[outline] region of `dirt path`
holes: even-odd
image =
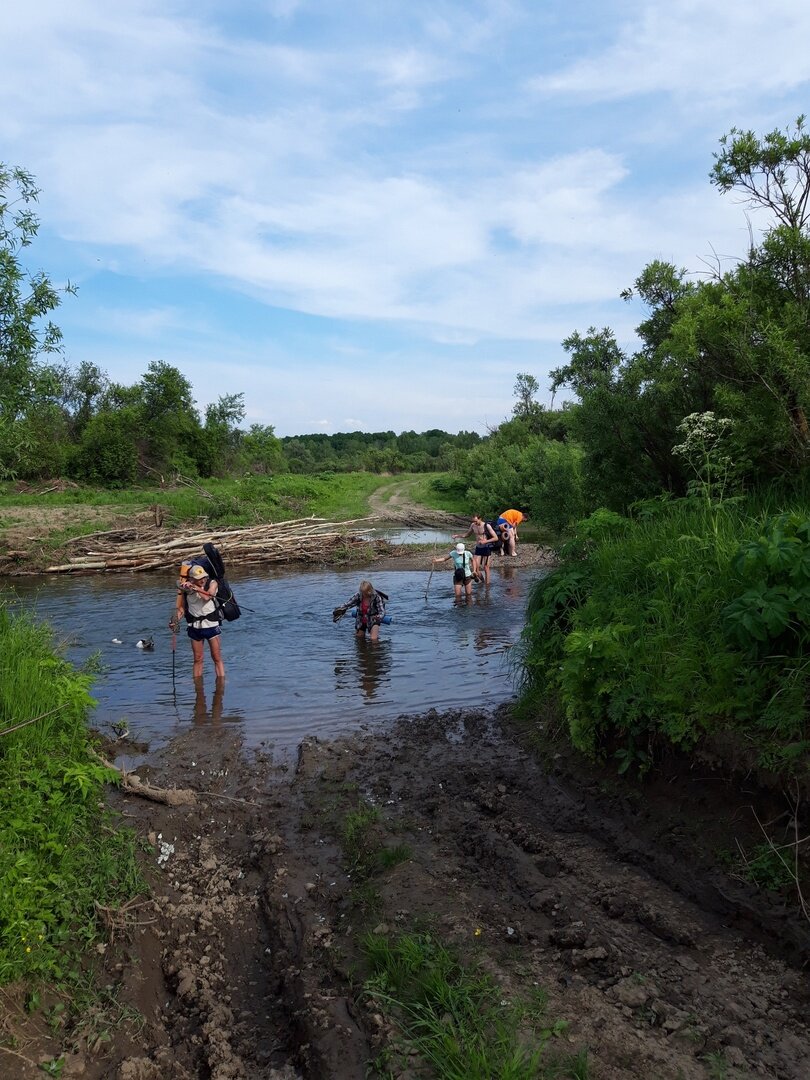
[[[763,895],[728,878],[684,839],[711,790],[671,787],[668,805],[651,795],[646,814],[634,817],[625,802],[593,785],[550,775],[495,716],[469,711],[400,719],[390,731],[330,744],[308,740],[293,763],[246,760],[225,728],[190,727],[141,772],[156,783],[202,791],[197,805],[172,809],[123,795],[120,808],[152,844],[146,860],[154,897],[118,935],[107,960],[110,976],[121,982],[121,998],[142,1020],[118,1026],[100,1056],[79,1039],[61,1075],[120,1080],[361,1080],[380,1053],[395,1044],[391,1020],[362,998],[358,939],[366,930],[390,934],[421,924],[485,966],[509,1001],[541,988],[549,994],[549,1017],[570,1022],[560,1047],[589,1052],[589,1080],[765,1077],[794,1080],[810,1076],[810,1037],[805,1024],[810,995],[800,964],[810,958],[809,928]],[[359,883],[339,839],[347,815],[364,806],[377,808],[376,841],[408,845],[410,859]],[[396,1053],[387,1063],[393,1077],[415,1077],[413,1059],[398,1066]],[[712,804],[710,814],[726,813],[729,807]],[[42,1073],[4,1073],[26,1080]]]
[[[372,516],[387,522],[399,522],[413,527],[426,526],[445,526],[454,528],[468,524],[468,519],[442,511],[424,507],[414,503],[409,494],[419,482],[411,479],[393,481],[380,487],[369,496],[369,506]]]

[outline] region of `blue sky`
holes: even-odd
[[[346,430],[485,430],[510,414],[515,375],[526,370],[538,378],[547,402],[548,372],[565,358],[559,342],[574,330],[609,325],[630,349],[641,309],[618,298],[649,260],[662,257],[699,274],[716,255],[730,260],[746,252],[748,227],[744,205],[713,190],[707,178],[719,137],[735,125],[763,132],[787,124],[808,107],[810,7],[804,0],[670,0],[571,0],[567,3],[423,0],[197,0],[29,0],[4,12],[0,160],[30,169],[40,186],[42,227],[29,264],[80,288],[57,312],[69,362],[95,361],[116,381],[132,384],[154,359],[174,364],[190,379],[200,408],[224,393],[245,392],[247,423],[273,424],[278,434]]]

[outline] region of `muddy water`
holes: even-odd
[[[103,667],[93,690],[98,703],[92,723],[102,732],[125,720],[133,738],[147,741],[154,747],[190,724],[238,725],[247,745],[290,750],[306,735],[325,738],[433,707],[494,706],[515,692],[508,662],[509,647],[518,640],[528,589],[537,572],[497,566],[489,591],[477,586],[472,604],[454,607],[450,572],[436,569],[426,598],[427,572],[390,571],[372,575],[375,585],[390,595],[388,613],[394,618],[376,645],[356,638],[350,616],[333,625],[330,611],[354,594],[362,573],[330,570],[302,573],[236,572],[232,582],[244,612],[241,621],[223,626],[223,648],[227,677],[223,693],[216,692],[209,656],[202,691],[195,690],[191,673],[191,646],[183,630],[178,636],[174,664],[167,622],[174,605],[173,575],[52,577],[15,584],[16,594],[52,624],[76,664],[98,652]],[[155,651],[137,649],[137,640],[152,636]]]

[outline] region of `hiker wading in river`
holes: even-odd
[[[458,543],[453,551],[442,557],[437,556],[431,561],[435,564],[452,559],[454,567],[453,581],[455,598],[456,602],[460,602],[463,588],[468,602],[472,597],[472,585],[473,579],[472,556],[463,543]]]
[[[175,614],[168,625],[174,633],[185,618],[188,624],[187,632],[192,644],[193,656],[193,676],[195,680],[202,678],[204,661],[204,644],[207,640],[217,679],[225,679],[225,670],[221,655],[221,619],[220,606],[217,601],[218,582],[208,575],[204,567],[194,563],[189,567],[187,577],[181,577],[178,582]]]
[[[333,610],[333,622],[338,622],[349,609],[355,608],[355,630],[358,637],[364,637],[367,631],[371,641],[377,641],[379,636],[379,630],[385,616],[385,605],[389,597],[380,591],[375,589],[369,581],[361,581],[358,592],[343,605]]]

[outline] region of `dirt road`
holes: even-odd
[[[418,505],[412,501],[411,494],[418,481],[406,479],[392,482],[382,486],[369,496],[369,508],[372,516],[387,522],[396,522],[416,527],[444,526],[454,528],[467,525],[470,519]]]
[[[196,805],[174,808],[120,795],[120,808],[151,843],[146,860],[154,898],[119,925],[106,962],[132,1017],[95,1050],[79,1038],[61,1074],[93,1080],[293,1080],[361,1080],[380,1053],[396,1043],[391,1019],[362,997],[358,939],[365,930],[390,934],[424,924],[496,978],[506,1001],[544,988],[550,1016],[570,1023],[558,1041],[564,1050],[588,1049],[589,1080],[764,1077],[797,1080],[810,1076],[810,1037],[807,1031],[808,985],[800,967],[810,956],[808,925],[753,888],[727,877],[699,841],[701,814],[728,815],[749,796],[728,793],[715,803],[710,783],[674,782],[636,802],[572,774],[551,775],[497,716],[471,711],[400,719],[387,731],[331,744],[305,742],[296,761],[245,760],[226,728],[190,727],[141,772],[155,783],[198,791]],[[408,845],[408,860],[360,885],[340,839],[346,816],[361,807],[376,808],[376,841]],[[394,1055],[388,1076],[416,1077],[414,1058],[400,1065]],[[42,1040],[27,1043],[29,1061],[53,1051]],[[26,1080],[42,1073],[1,1071]]]

